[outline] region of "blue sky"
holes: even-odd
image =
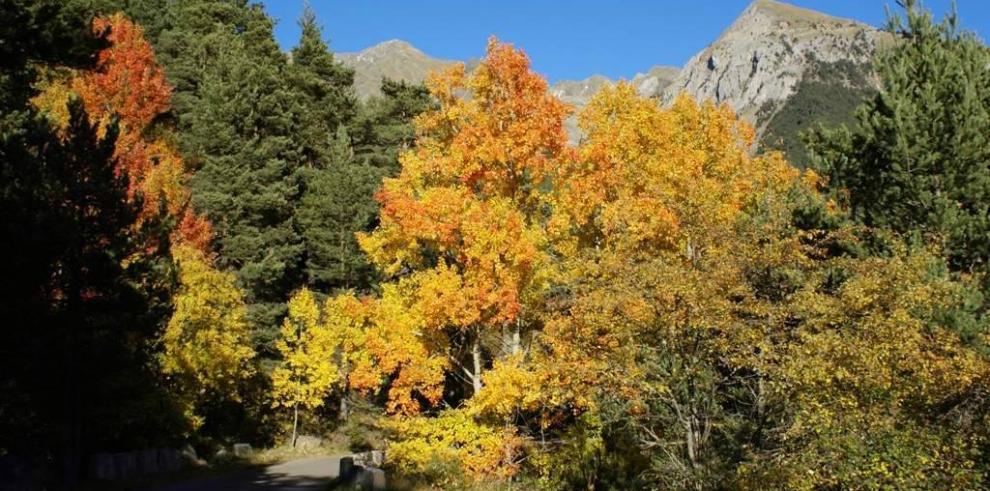
[[[584,78],[593,74],[601,74],[613,78],[628,78],[655,65],[680,66],[719,35],[749,4],[751,0],[556,0],[309,0],[332,48],[339,52],[356,51],[389,39],[403,39],[433,57],[462,60],[481,56],[488,36],[493,34],[524,49],[533,61],[534,68],[552,81]],[[883,24],[885,5],[894,5],[894,0],[792,0],[792,4],[876,25]],[[269,13],[278,20],[276,35],[283,48],[290,49],[298,39],[299,30],[296,24],[305,0],[261,0]],[[963,27],[975,31],[985,40],[990,34],[990,0],[956,0]],[[927,0],[923,4],[940,16],[950,8],[951,0]]]

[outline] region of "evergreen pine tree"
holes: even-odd
[[[296,47],[291,51],[289,73],[291,83],[301,100],[301,112],[299,116],[299,130],[296,136],[302,145],[304,156],[309,166],[316,169],[326,169],[335,164],[330,160],[340,156],[331,154],[339,128],[350,124],[356,113],[356,99],[353,89],[354,71],[336,61],[322,37],[322,33],[312,10],[307,5],[300,20],[301,37]]]
[[[159,58],[176,90],[173,96],[183,154],[197,169],[191,184],[194,206],[214,224],[219,266],[235,271],[240,285],[245,290],[256,347],[260,354],[272,353],[270,343],[277,331],[289,293],[302,285],[304,244],[295,224],[295,210],[302,192],[302,156],[297,135],[301,101],[287,80],[287,61],[273,37],[273,22],[260,7],[241,0],[178,0],[169,4],[170,22],[158,38]]]
[[[425,85],[384,79],[381,88],[382,95],[371,98],[363,104],[351,129],[356,161],[382,169],[389,175],[397,174],[399,168],[398,153],[412,146],[415,136],[412,120],[418,115],[431,107],[434,103]]]
[[[958,271],[986,271],[990,252],[990,135],[987,131],[990,119],[990,52],[973,34],[959,31],[954,12],[938,24],[912,1],[905,1],[906,21],[895,16],[889,25],[900,41],[890,52],[880,55],[877,67],[883,82],[882,91],[857,110],[858,124],[852,128],[820,129],[808,135],[809,150],[814,154],[818,169],[828,176],[839,197],[847,200],[855,217],[868,225],[889,228],[901,233],[939,240],[952,268]]]
[[[329,165],[312,170],[308,175],[306,191],[300,204],[298,219],[307,244],[306,268],[309,285],[315,290],[327,292],[335,289],[348,288],[367,289],[374,284],[374,272],[357,242],[355,233],[372,231],[377,222],[378,206],[373,194],[380,188],[383,178],[394,174],[399,170],[398,153],[411,146],[414,136],[412,119],[433,103],[425,86],[384,80],[381,95],[362,104],[348,127],[339,126],[327,161]]]
[[[294,221],[295,206],[300,194],[300,156],[294,139],[293,104],[292,92],[285,85],[281,68],[249,55],[240,45],[247,40],[230,39],[231,48],[222,52],[208,72],[199,91],[200,103],[190,115],[192,120],[188,133],[195,140],[193,154],[201,158],[201,166],[192,180],[194,204],[215,224],[219,254],[219,265],[236,269],[241,285],[247,290],[251,323],[258,329],[258,340],[263,346],[270,340],[283,313],[286,295],[300,285],[303,245]]]
[[[344,127],[340,127],[335,138],[334,151],[330,153],[333,165],[325,169],[313,170],[308,175],[306,192],[303,196],[298,212],[298,219],[307,244],[306,270],[309,284],[315,289],[326,292],[342,288],[368,288],[372,281],[372,271],[354,236],[357,232],[368,231],[375,222],[378,208],[373,196],[380,186],[383,175],[380,169],[352,160],[348,137]]]
[[[301,36],[299,43],[291,52],[290,81],[300,100],[299,131],[296,136],[302,149],[306,163],[304,174],[304,191],[297,210],[298,223],[306,245],[305,267],[308,286],[319,291],[329,291],[337,288],[368,287],[371,273],[353,235],[368,228],[377,210],[372,196],[381,181],[381,174],[371,167],[355,164],[347,129],[355,117],[357,104],[353,91],[353,70],[335,61],[325,42],[312,10],[307,7],[300,20]]]

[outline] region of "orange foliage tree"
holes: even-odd
[[[386,276],[379,298],[367,303],[349,323],[360,326],[360,352],[349,372],[349,386],[367,392],[387,386],[389,412],[403,415],[393,429],[399,433],[394,455],[413,469],[428,460],[426,454],[454,456],[472,478],[511,475],[519,440],[507,417],[484,421],[458,407],[448,409],[443,418],[417,416],[422,410],[440,408],[446,391],[462,394],[454,399],[481,398],[493,366],[519,365],[539,328],[538,304],[549,283],[549,237],[546,231],[546,206],[561,161],[569,156],[563,122],[570,109],[548,93],[546,80],[532,72],[526,54],[492,38],[485,58],[470,75],[461,64],[430,77],[427,84],[439,105],[416,119],[417,145],[399,158],[403,168],[396,178],[386,179],[377,197],[381,205],[379,227],[372,233],[359,235],[359,242],[373,264]],[[472,423],[472,430],[452,435],[445,424],[455,420]],[[455,451],[464,440],[483,433],[485,444]],[[430,449],[414,443],[424,438],[436,443]],[[449,384],[459,378],[463,384]]]
[[[54,80],[34,102],[46,110],[56,123],[63,126],[67,122],[64,108],[68,97],[77,96],[82,100],[91,120],[99,125],[100,132],[116,121],[118,133],[115,150],[118,172],[128,176],[128,194],[131,199],[141,199],[142,209],[135,226],[140,227],[163,211],[177,222],[171,240],[176,243],[185,243],[206,252],[212,233],[208,221],[193,212],[189,205],[189,193],[185,185],[187,174],[181,157],[165,135],[153,135],[151,129],[156,119],[170,109],[171,88],[166,79],[163,69],[158,65],[152,48],[144,37],[143,29],[120,13],[95,19],[93,23],[94,31],[106,38],[110,45],[99,53],[96,66],[91,70],[76,74],[69,80]]]
[[[248,337],[243,330],[243,304],[240,292],[229,278],[213,268],[211,251],[212,229],[208,220],[193,211],[186,182],[189,177],[182,158],[172,143],[171,130],[155,121],[170,110],[172,91],[150,45],[144,38],[143,29],[122,14],[94,19],[93,29],[108,40],[109,45],[99,53],[96,65],[90,70],[79,72],[53,70],[34,103],[46,112],[57,126],[64,127],[68,121],[65,108],[70,98],[79,97],[92,121],[102,133],[115,124],[117,135],[114,151],[117,173],[128,178],[128,198],[142,205],[133,228],[142,229],[161,220],[172,222],[171,234],[167,239],[179,272],[179,284],[172,299],[175,311],[158,340],[163,349],[159,360],[163,376],[174,389],[194,427],[201,423],[199,404],[208,404],[210,400],[238,400],[239,384],[227,383],[250,376],[249,362],[253,353],[246,345]],[[155,254],[161,244],[155,234],[148,234],[144,253]],[[214,359],[216,366],[204,367],[188,361],[196,359]]]
[[[470,76],[459,65],[433,77],[427,83],[440,105],[417,119],[418,145],[401,157],[402,171],[396,178],[386,179],[378,197],[381,204],[381,223],[377,230],[358,239],[373,263],[394,281],[385,284],[383,302],[388,303],[393,289],[398,292],[394,317],[384,305],[380,310],[379,324],[402,322],[389,332],[405,332],[426,344],[421,355],[431,359],[430,366],[466,378],[475,395],[483,390],[484,372],[490,361],[506,352],[518,352],[534,318],[526,309],[546,284],[547,244],[543,215],[547,189],[567,148],[562,122],[569,108],[548,93],[546,80],[530,71],[528,58],[519,50],[491,39],[485,59]],[[416,390],[430,405],[439,401],[437,386],[444,379],[435,372]],[[393,401],[395,409],[409,413],[418,411],[420,405],[405,392],[403,401]],[[421,364],[412,361],[397,369],[401,381],[404,371]],[[391,353],[395,344],[383,339],[380,350]],[[491,340],[506,340],[504,350]]]

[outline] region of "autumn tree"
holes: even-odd
[[[291,444],[296,444],[300,408],[312,410],[322,406],[332,390],[339,382],[340,377],[335,359],[337,345],[332,332],[323,323],[319,305],[311,291],[304,289],[293,295],[289,302],[288,314],[284,321],[276,346],[282,357],[280,364],[272,373],[273,407],[292,408],[293,420]]]
[[[681,97],[666,109],[638,95],[629,84],[601,90],[578,118],[585,135],[576,158],[563,169],[553,192],[555,206],[551,226],[560,255],[557,292],[548,303],[545,329],[533,363],[537,374],[516,387],[540,387],[539,392],[502,389],[498,392],[519,395],[515,405],[543,411],[553,435],[575,435],[568,426],[559,426],[567,411],[586,413],[602,432],[609,425],[628,424],[635,438],[614,439],[627,445],[611,449],[641,466],[628,470],[627,479],[641,477],[670,489],[714,486],[732,470],[733,452],[754,438],[751,415],[730,404],[738,395],[725,393],[723,387],[736,385],[752,406],[768,397],[767,376],[758,352],[770,352],[769,335],[779,323],[750,281],[751,258],[787,264],[801,257],[795,233],[789,230],[788,194],[807,188],[797,172],[778,156],[751,157],[748,150],[755,132],[726,108]],[[539,449],[551,455],[548,476],[569,465],[553,458],[553,446]],[[581,486],[601,485],[602,474],[585,474]],[[755,216],[765,221],[760,229],[741,225]]]
[[[786,398],[781,408],[786,416],[777,436],[780,447],[765,450],[776,455],[746,466],[747,480],[789,488],[836,486],[874,489],[906,487],[976,489],[987,479],[982,464],[987,416],[984,397],[990,370],[988,359],[961,339],[941,312],[965,302],[967,283],[954,281],[936,250],[911,250],[901,245],[894,247],[889,258],[834,258],[806,272],[806,283],[794,291],[790,311],[800,322],[793,331],[794,341],[779,349],[780,363],[771,373]]]
[[[103,129],[112,122],[116,122],[119,132],[114,153],[118,172],[127,177],[129,198],[142,204],[142,210],[134,226],[139,230],[165,218],[173,221],[170,241],[188,243],[205,251],[213,233],[209,223],[192,211],[186,182],[189,176],[183,161],[171,143],[168,128],[155,128],[156,120],[170,111],[171,89],[149,43],[145,39],[142,29],[120,13],[94,19],[93,28],[98,34],[105,34],[110,46],[100,51],[95,68],[60,79],[57,74],[46,82],[46,90],[35,98],[35,103],[47,112],[57,125],[64,126],[66,122],[65,104],[73,95],[81,98],[91,118]]]
[[[396,177],[386,179],[377,197],[381,205],[379,227],[358,239],[370,260],[388,280],[381,285],[382,293],[363,326],[363,345],[372,363],[355,366],[350,375],[350,386],[369,392],[386,386],[388,412],[411,415],[440,405],[448,377],[464,380],[466,386],[452,387],[463,398],[484,394],[484,374],[493,361],[511,356],[521,361],[528,339],[538,328],[535,312],[529,309],[547,283],[545,277],[547,237],[544,228],[545,185],[553,179],[559,159],[566,153],[562,122],[569,109],[547,92],[547,82],[529,70],[529,61],[522,52],[491,39],[486,57],[470,76],[459,65],[433,76],[427,85],[439,105],[417,117],[417,145],[400,157],[401,170]],[[491,432],[495,442],[482,457],[490,462],[475,478],[512,469],[516,454],[512,427],[503,426],[504,420],[495,425],[479,420],[479,431]],[[397,442],[417,437],[400,430]],[[427,433],[431,418],[424,419]]]
[[[162,350],[160,360],[163,372],[176,386],[187,416],[195,428],[202,424],[202,414],[196,407],[211,401],[228,399],[236,402],[240,399],[241,385],[251,375],[253,368],[250,362],[254,354],[250,346],[250,331],[246,319],[246,308],[241,291],[237,288],[232,274],[215,270],[203,251],[189,246],[181,246],[172,250],[179,268],[179,288],[173,297],[174,311],[161,337]]]
[[[350,413],[350,392],[352,388],[360,388],[369,391],[374,387],[380,387],[381,381],[376,378],[377,372],[372,366],[374,362],[367,348],[366,333],[375,305],[369,298],[359,298],[352,294],[342,294],[326,299],[322,312],[322,321],[324,328],[328,331],[334,350],[334,360],[337,369],[338,379],[336,386],[339,391],[338,419],[346,421]]]
[[[412,329],[445,333],[446,342],[430,351],[429,356],[452,362],[451,368],[457,376],[466,376],[474,395],[483,390],[483,374],[491,358],[502,355],[492,346],[484,348],[485,339],[507,335],[513,342],[508,351],[519,352],[521,336],[533,328],[525,306],[544,285],[540,270],[546,260],[540,210],[544,183],[552,177],[556,162],[564,152],[566,139],[561,125],[567,107],[548,94],[545,80],[529,71],[529,62],[522,52],[493,40],[489,43],[487,57],[469,77],[460,65],[431,78],[429,86],[440,107],[417,118],[417,147],[401,156],[402,170],[396,178],[386,179],[378,196],[381,204],[381,224],[373,233],[361,236],[360,241],[372,262],[386,275],[397,279],[422,319]],[[459,97],[462,90],[472,93],[470,98]]]
[[[724,486],[797,488],[907,485],[898,476],[933,487],[970,487],[982,479],[970,455],[979,455],[979,396],[986,382],[987,361],[960,339],[954,325],[977,313],[968,304],[967,284],[953,281],[929,252],[907,250],[896,237],[889,238],[890,255],[880,258],[862,257],[851,244],[878,233],[850,227],[809,229],[807,215],[842,213],[816,192],[819,180],[812,171],[800,175],[776,155],[751,157],[746,150],[753,132],[727,109],[680,98],[668,110],[636,97],[629,85],[600,92],[579,119],[586,135],[570,177],[554,190],[558,205],[554,230],[566,230],[557,246],[572,252],[562,259],[562,293],[554,299],[533,367],[543,367],[523,385],[540,386],[550,401],[564,401],[603,421],[599,430],[621,434],[614,426],[630,428],[635,438],[612,448],[613,455],[627,455],[625,462],[640,462],[625,477],[648,476],[647,487],[694,489]],[[524,391],[500,389],[501,394],[521,394],[515,405],[538,404],[544,399]],[[960,415],[961,426],[944,426],[949,414]],[[548,474],[568,465],[552,458]],[[554,434],[572,435],[567,424]]]

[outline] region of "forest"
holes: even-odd
[[[909,0],[890,15],[888,29],[898,40],[873,60],[880,90],[851,111],[802,134],[809,168],[791,166],[781,152],[755,148],[756,131],[726,106],[682,96],[667,105],[640,96],[626,83],[603,87],[577,116],[582,138],[570,145],[563,122],[576,111],[553,96],[521,47],[491,37],[476,68],[454,65],[419,84],[384,79],[380,96],[361,101],[353,92],[354,72],[337,61],[312,10],[299,19],[302,34],[292,51],[281,51],[264,8],[245,0],[0,0],[0,258],[0,471],[17,461],[39,489],[94,489],[87,462],[96,453],[189,445],[205,456],[243,441],[260,448],[294,447],[304,435],[342,441],[347,450],[383,449],[390,481],[414,489],[987,489],[990,472],[990,49],[972,33],[960,30],[954,13],[941,20]]]

